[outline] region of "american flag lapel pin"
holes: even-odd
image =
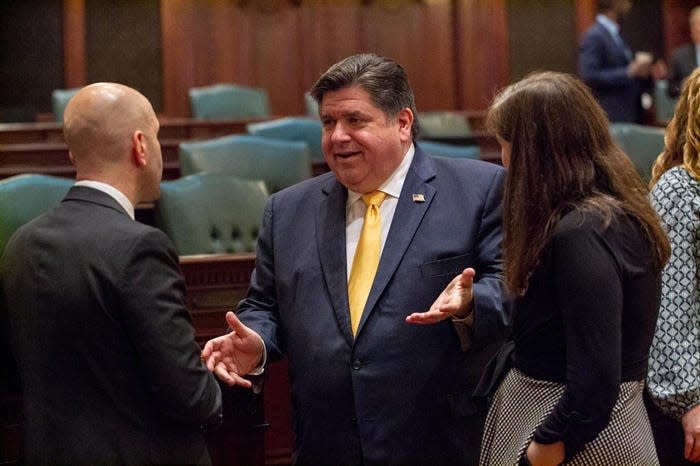
[[[413,194],[412,195],[412,201],[415,203],[421,203],[425,202],[425,198],[424,194],[420,193],[415,193]]]

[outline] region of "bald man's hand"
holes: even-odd
[[[465,268],[463,272],[452,280],[434,302],[428,311],[420,313],[414,313],[406,317],[406,322],[414,324],[431,324],[439,322],[449,317],[461,318],[465,318],[472,312],[473,304],[473,293],[472,289],[475,272],[474,268]]]
[[[264,344],[262,338],[255,332],[243,324],[234,313],[229,311],[226,315],[226,320],[232,331],[225,335],[211,340],[207,342],[202,352],[201,357],[207,368],[215,374],[224,382],[231,386],[236,385],[248,388],[252,387],[251,381],[244,378],[245,375],[250,373],[260,365],[263,355]]]

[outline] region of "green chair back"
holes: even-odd
[[[199,119],[232,119],[263,118],[270,116],[268,93],[265,89],[229,84],[215,84],[217,85],[189,88],[189,94],[192,116]]]
[[[419,114],[420,132],[420,136],[427,139],[431,138],[446,137],[454,138],[467,137],[471,135],[471,128],[468,121],[464,116],[454,112],[446,111],[437,111],[433,112],[422,112]]]
[[[665,129],[658,127],[648,126],[631,123],[611,123],[611,133],[614,139],[625,153],[630,157],[643,181],[647,184],[651,177],[651,170],[654,162],[658,156],[664,149],[664,141]]]
[[[259,136],[236,134],[219,138],[179,143],[180,172],[182,176],[203,172],[229,173],[239,177],[263,180],[268,190],[272,193],[311,177],[311,166],[309,152],[306,143],[298,141],[283,141]]]
[[[674,114],[677,99],[671,98],[668,94],[668,84],[667,80],[656,80],[654,90],[654,100],[655,118],[657,123],[665,125],[671,120]]]
[[[444,143],[427,140],[418,140],[417,145],[428,154],[434,156],[459,158],[478,159],[480,156],[480,148],[475,145],[463,145],[465,146]]]
[[[69,89],[57,89],[53,90],[51,98],[52,102],[52,109],[55,121],[61,123],[63,122],[63,117],[66,106],[68,102],[81,88],[71,88]]]
[[[161,183],[161,197],[156,203],[154,219],[156,225],[170,237],[180,255],[249,252],[254,251],[259,227],[267,200],[268,194],[263,182],[258,180],[241,179],[229,174],[215,173],[200,173]]]
[[[251,123],[247,125],[247,132],[253,135],[288,141],[302,141],[306,143],[309,149],[312,162],[324,160],[321,146],[322,128],[321,120],[303,117],[287,117],[278,119],[255,123]]]
[[[72,179],[36,174],[23,174],[0,180],[0,256],[4,250],[6,243],[15,231],[21,226],[60,203],[74,183]]]

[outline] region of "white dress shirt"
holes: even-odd
[[[387,194],[379,208],[381,227],[381,252],[384,247],[404,182],[415,153],[414,145],[412,144],[395,172],[377,189]],[[347,265],[347,277],[349,277],[361,231],[364,217],[367,207],[360,197],[365,193],[358,193],[348,190],[348,196],[346,206],[346,243]]]

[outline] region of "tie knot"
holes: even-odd
[[[362,195],[363,202],[368,206],[380,206],[386,197],[387,194],[381,191],[373,191]]]

